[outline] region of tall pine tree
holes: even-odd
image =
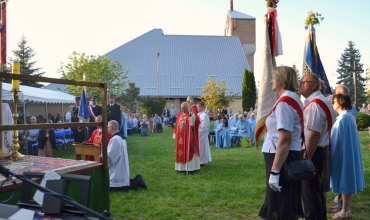
[[[354,94],[354,73],[356,70],[356,89],[357,103],[362,103],[366,102],[364,85],[365,83],[365,78],[361,74],[363,71],[363,65],[364,64],[360,63],[361,55],[358,49],[355,49],[355,44],[353,41],[349,41],[347,45],[348,47],[345,49],[338,62],[337,72],[339,75],[337,83],[339,85],[345,85],[349,90],[349,94],[353,103],[355,101]]]
[[[31,61],[31,60],[35,55],[33,48],[27,45],[27,41],[28,42],[24,36],[22,36],[22,37],[18,43],[19,50],[12,50],[14,57],[9,59],[10,63],[8,65],[11,67],[13,61],[19,61],[20,63],[20,74],[23,75],[41,76],[45,73],[44,72],[40,72],[41,68],[34,68],[36,61]],[[43,85],[37,82],[33,81],[21,81],[20,85],[23,85],[35,87],[39,88],[43,86]]]
[[[249,71],[246,69],[245,69],[243,78],[242,87],[242,106],[243,112],[246,111],[248,112],[250,108],[255,106],[256,100],[256,91],[255,80],[253,72]]]

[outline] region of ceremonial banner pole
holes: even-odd
[[[270,83],[273,79],[273,75],[272,73],[273,69],[276,65],[275,56],[282,55],[282,50],[281,39],[276,19],[277,15],[276,4],[274,5],[268,5],[268,10],[266,15],[265,24],[265,40],[263,58],[263,71],[261,75],[260,85],[259,89],[258,98],[258,104],[256,124],[255,133],[255,142],[256,150],[258,147],[258,142],[261,136],[262,137],[266,130],[266,120],[271,110],[278,98],[277,94],[273,92]]]

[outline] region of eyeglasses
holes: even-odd
[[[301,81],[299,84],[301,85],[305,83],[313,83],[315,81]]]

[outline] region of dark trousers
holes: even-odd
[[[137,190],[138,188],[138,187],[137,183],[135,179],[130,179],[130,186],[114,187],[110,187],[110,191],[117,192],[126,192],[130,190]]]
[[[27,141],[26,148],[26,154],[29,155],[38,156],[38,147],[32,147],[33,144],[37,143],[37,141]]]
[[[176,117],[172,117],[174,118],[169,118],[170,120],[170,124],[173,129],[174,127],[174,125],[176,121]]]
[[[322,185],[321,180],[323,173],[323,169],[327,162],[327,152],[325,148],[321,147],[317,147],[317,148],[311,160],[312,160],[316,170],[316,175],[313,179],[302,181],[302,191],[304,208],[305,220],[327,220],[326,213],[326,203],[325,199]]]
[[[73,129],[73,132],[74,142],[83,143],[85,140],[85,131],[86,133],[85,129],[86,130],[84,127],[81,131],[81,129]]]

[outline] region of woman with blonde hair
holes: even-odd
[[[274,92],[280,96],[266,120],[266,126],[267,130],[262,149],[264,156],[266,172],[266,190],[265,201],[258,215],[265,219],[280,219],[278,220],[288,219],[292,220],[300,218],[304,218],[302,205],[301,196],[302,185],[302,181],[285,181],[284,166],[285,161],[294,161],[303,159],[302,145],[303,115],[302,104],[298,95],[294,92],[298,91],[298,82],[297,75],[293,68],[285,66],[273,68],[273,78],[270,83]]]

